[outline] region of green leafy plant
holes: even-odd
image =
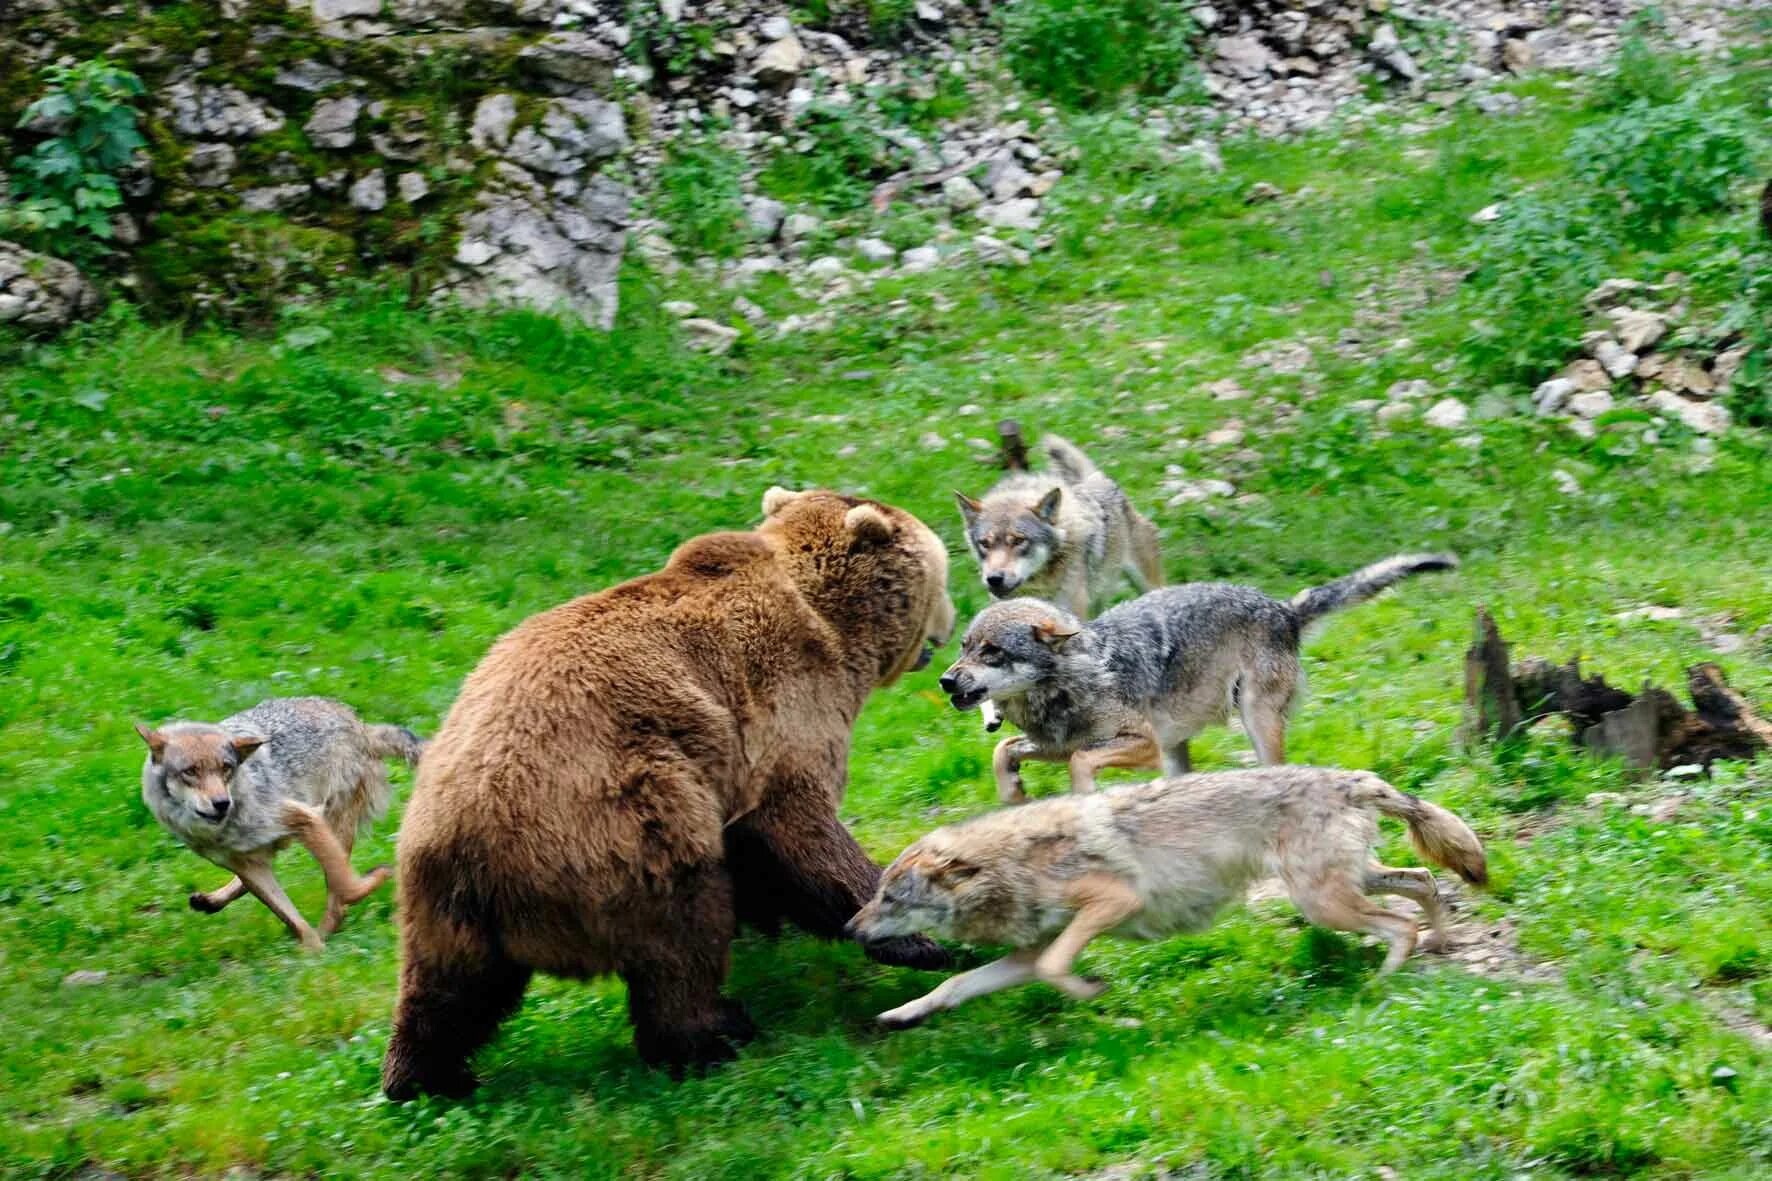
[[[1172,94],[1183,90],[1193,74],[1193,40],[1197,27],[1182,6],[1159,0],[1023,0],[1000,11],[1005,54],[1010,69],[1023,84],[1070,107],[1087,109],[1108,105],[1128,92],[1150,95]]]
[[[1475,269],[1469,280],[1479,295],[1480,316],[1462,342],[1462,351],[1478,372],[1506,381],[1535,382],[1566,358],[1570,341],[1578,338],[1583,327],[1581,297],[1601,280],[1622,243],[1615,222],[1582,194],[1555,198],[1531,194],[1512,200],[1474,246]]]
[[[1592,104],[1600,110],[1621,110],[1640,100],[1660,104],[1676,101],[1685,90],[1676,66],[1676,56],[1670,53],[1661,35],[1665,30],[1665,21],[1656,9],[1646,9],[1625,24],[1618,54],[1612,66],[1600,77]]]
[[[52,65],[46,72],[47,92],[24,110],[18,126],[51,128],[49,137],[11,164],[13,205],[0,210],[0,229],[38,239],[55,251],[77,253],[113,236],[112,215],[124,203],[117,176],[145,144],[132,103],[145,92],[138,76],[101,58],[69,65]]]
[[[729,257],[737,253],[744,243],[744,214],[740,181],[743,162],[711,134],[680,137],[673,143],[656,176],[655,207],[672,242],[701,254]]]
[[[1753,152],[1750,131],[1737,109],[1707,107],[1700,93],[1692,93],[1671,104],[1640,99],[1612,117],[1575,132],[1567,156],[1576,176],[1618,202],[1624,223],[1634,231],[1665,235],[1684,214],[1720,209],[1727,203],[1732,184],[1751,169]]]
[[[861,207],[875,183],[910,165],[909,153],[885,137],[870,121],[867,115],[857,108],[814,103],[801,114],[796,124],[796,142],[775,156],[760,178],[762,188],[781,199],[805,201],[835,213]]]

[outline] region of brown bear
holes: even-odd
[[[581,979],[614,972],[626,981],[637,1050],[644,1060],[678,1069],[727,1059],[754,1031],[741,1006],[720,993],[738,921],[773,929],[783,920],[833,939],[874,892],[880,872],[838,820],[852,728],[869,693],[922,663],[954,630],[944,544],[908,512],[842,494],[772,489],[763,497],[764,522],[754,531],[708,534],[683,544],[660,571],[533,616],[498,641],[476,668],[423,757],[397,842],[403,965],[382,1087],[390,1097],[467,1094],[477,1084],[466,1062],[517,1006],[533,971]],[[867,954],[884,963],[939,969],[948,959],[939,946],[918,936],[866,944]]]

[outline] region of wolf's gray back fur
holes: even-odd
[[[357,832],[385,813],[391,792],[384,761],[394,757],[415,766],[423,750],[423,740],[402,726],[364,724],[348,706],[324,698],[272,698],[214,724],[179,722],[160,727],[169,736],[195,731],[264,739],[264,745],[238,766],[231,785],[232,805],[221,823],[200,823],[173,802],[160,779],[163,772],[150,757],[143,768],[143,800],[166,828],[198,853],[250,851],[282,843],[291,835],[280,817],[282,801],[295,800],[319,808],[336,833]]]

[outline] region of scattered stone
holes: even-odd
[[[1249,391],[1233,378],[1225,378],[1208,384],[1205,389],[1215,400],[1224,401],[1245,399],[1251,396]]]
[[[225,143],[199,143],[193,146],[187,161],[187,179],[193,186],[201,188],[216,188],[226,185],[231,178],[237,165],[237,156],[233,147]]]
[[[539,125],[521,128],[511,138],[504,152],[507,158],[531,170],[567,177],[582,172],[592,163],[614,156],[628,144],[621,107],[617,103],[596,99],[556,98],[548,102]]]
[[[1532,396],[1535,411],[1542,416],[1554,415],[1563,409],[1572,395],[1576,392],[1577,386],[1571,379],[1558,377],[1545,381],[1536,388]]]
[[[1638,362],[1635,354],[1626,349],[1607,332],[1589,333],[1583,340],[1584,348],[1604,369],[1611,379],[1617,380],[1628,376],[1635,371]]]
[[[806,52],[800,41],[790,33],[776,40],[764,49],[753,64],[752,71],[759,80],[766,83],[781,83],[791,81],[800,74],[806,63]]]
[[[1609,390],[1613,381],[1605,370],[1596,360],[1580,360],[1573,363],[1566,368],[1561,376],[1570,383],[1575,391]]]
[[[822,226],[821,220],[815,216],[803,213],[796,213],[786,217],[782,222],[781,237],[785,243],[792,244],[804,241],[817,233]]]
[[[972,239],[972,246],[980,261],[991,266],[1016,267],[1027,265],[1031,260],[1028,252],[989,235],[980,234]]]
[[[774,238],[780,230],[786,216],[786,207],[783,202],[764,196],[750,196],[745,202],[746,219],[753,237],[762,241],[768,241]]]
[[[410,171],[398,175],[396,186],[402,200],[409,205],[415,204],[430,194],[429,183],[423,174],[415,171]]]
[[[303,129],[311,143],[321,148],[342,149],[351,147],[356,139],[356,121],[364,106],[363,100],[355,96],[347,96],[335,99],[323,99],[316,103],[309,119]]]
[[[1668,325],[1667,318],[1660,313],[1623,306],[1612,309],[1609,314],[1618,340],[1622,347],[1632,353],[1642,353],[1654,345],[1665,335]]]
[[[1443,429],[1452,429],[1463,426],[1470,418],[1470,411],[1466,404],[1456,398],[1448,397],[1435,403],[1423,416],[1424,424]]]
[[[926,245],[906,250],[901,259],[901,270],[907,273],[921,273],[933,270],[940,265],[940,253],[937,247]]]
[[[482,98],[476,107],[470,131],[470,143],[482,150],[495,150],[508,145],[517,113],[515,98],[509,93],[495,93]]]
[[[281,68],[273,78],[274,84],[310,93],[318,93],[345,82],[347,76],[341,71],[331,66],[313,59],[309,59]]]
[[[519,52],[518,60],[536,73],[562,82],[599,88],[607,87],[613,79],[618,57],[617,50],[599,38],[586,32],[568,30],[553,32]]]
[[[1227,72],[1244,79],[1261,79],[1271,74],[1277,62],[1274,54],[1256,36],[1228,36],[1218,38],[1214,44],[1214,54],[1218,64]]]
[[[251,212],[281,212],[294,208],[310,195],[310,186],[304,183],[292,183],[283,185],[257,187],[245,190],[240,194],[241,208]]]
[[[844,274],[849,269],[843,260],[834,256],[823,256],[810,262],[805,269],[808,276],[820,280],[828,280],[836,278]]]
[[[64,976],[61,982],[63,987],[75,988],[96,986],[106,982],[109,974],[107,970],[82,969],[71,972]]]
[[[856,252],[865,261],[875,264],[889,264],[897,258],[898,253],[896,249],[882,239],[876,238],[863,238],[856,243]]]
[[[1386,391],[1387,399],[1394,401],[1405,401],[1431,397],[1435,391],[1432,383],[1424,379],[1409,379],[1396,381]]]
[[[1233,446],[1240,444],[1245,439],[1245,431],[1238,425],[1228,425],[1207,433],[1202,440],[1203,444],[1210,447]]]
[[[384,171],[377,168],[358,178],[350,187],[348,197],[353,207],[366,212],[378,212],[387,206],[387,187]]]
[[[236,87],[201,83],[185,80],[169,86],[160,96],[170,115],[173,129],[183,136],[204,139],[242,140],[257,138],[281,129],[286,123],[281,112],[254,99]]]
[[[682,300],[664,301],[660,306],[662,310],[680,319],[694,315],[698,309],[698,305],[692,301]]]
[[[698,317],[682,319],[681,326],[686,333],[687,342],[692,348],[715,355],[723,355],[729,352],[738,339],[740,334],[737,329],[710,319]]]
[[[1166,502],[1171,507],[1200,502],[1215,498],[1234,496],[1235,487],[1228,482],[1220,479],[1201,479],[1197,480],[1178,480],[1164,481],[1163,491],[1171,493]]]
[[[76,320],[88,318],[101,306],[98,292],[73,265],[62,260],[28,250],[10,241],[0,240],[0,323],[36,332],[59,332]]]
[[[948,206],[957,211],[964,211],[976,208],[983,203],[984,195],[972,181],[964,175],[950,177],[942,183],[942,192]]]
[[[1244,204],[1251,205],[1279,200],[1285,193],[1278,186],[1266,181],[1258,181],[1251,185],[1244,195]]]
[[[1690,401],[1669,390],[1659,389],[1652,392],[1647,399],[1648,405],[1658,412],[1678,419],[1691,430],[1702,435],[1724,434],[1730,426],[1731,418],[1726,406],[1714,401]]]
[[[1551,477],[1559,492],[1566,497],[1580,496],[1582,490],[1579,482],[1574,475],[1561,469],[1554,469],[1551,473]]]
[[[1576,393],[1569,397],[1567,405],[1570,412],[1584,419],[1594,419],[1612,409],[1614,405],[1614,398],[1609,389],[1600,389]]]
[[[1612,278],[1604,281],[1584,297],[1584,303],[1591,309],[1600,309],[1609,307],[1620,300],[1637,294],[1643,291],[1647,285],[1641,281],[1622,278]]]
[[[1523,38],[1510,38],[1503,43],[1502,51],[1503,61],[1507,69],[1516,74],[1525,74],[1536,65],[1536,55],[1530,42]]]
[[[1036,198],[1017,198],[1000,204],[983,206],[978,209],[977,216],[984,223],[1000,229],[1034,231],[1040,225],[1039,202]]]
[[[1475,224],[1487,224],[1495,222],[1500,218],[1503,208],[1501,203],[1493,203],[1472,214],[1469,220]]]

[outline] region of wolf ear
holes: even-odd
[[[254,736],[240,736],[232,739],[230,744],[238,760],[242,763],[267,742],[265,738]]]
[[[1065,641],[1079,633],[1079,628],[1060,621],[1054,617],[1045,617],[1033,625],[1032,630],[1036,639],[1053,648],[1061,647]]]
[[[1055,487],[1044,496],[1035,508],[1036,515],[1047,524],[1055,523],[1057,511],[1062,497],[1063,487]]]
[[[768,488],[762,497],[762,510],[765,518],[773,517],[781,511],[789,504],[806,493],[788,490],[778,485]]]
[[[961,513],[968,526],[973,523],[982,509],[982,503],[955,489],[954,494]]]
[[[167,741],[164,735],[143,723],[135,722],[134,728],[138,734],[148,746],[152,760],[158,762],[163,754]]]
[[[848,510],[844,519],[845,527],[856,535],[858,539],[873,542],[883,542],[889,540],[893,533],[892,522],[873,504],[859,504]]]
[[[980,866],[955,858],[950,858],[943,861],[936,869],[935,877],[947,884],[955,884],[964,882],[976,876],[980,870]]]

